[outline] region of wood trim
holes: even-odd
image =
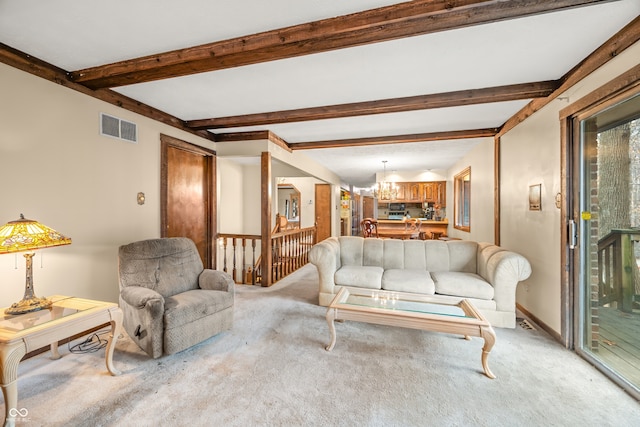
[[[470,228],[471,220],[471,166],[469,166],[464,169],[458,173],[454,175],[453,182],[453,219],[454,217],[453,223],[454,229],[460,230],[466,232],[471,232],[471,226]],[[460,183],[463,177],[469,175],[469,225],[458,225],[461,220],[459,217],[459,209],[461,202],[460,195],[462,190],[461,189]]]
[[[271,228],[272,206],[272,193],[271,160],[271,153],[267,152],[262,152],[261,157],[261,271],[261,286],[271,286],[273,283],[271,250],[272,244]]]
[[[85,69],[71,72],[70,79],[93,89],[121,86],[271,61],[403,38],[538,14],[599,3],[603,0],[559,0],[543,2],[536,0],[490,1],[469,0],[415,0],[394,5],[235,38]]]
[[[501,239],[501,200],[500,195],[501,187],[500,183],[501,175],[501,138],[496,136],[494,139],[494,244],[500,247]]]
[[[219,134],[215,134],[215,142],[240,142],[244,141],[267,140],[289,152],[293,151],[289,143],[271,131],[267,130],[260,130],[262,131],[235,132]]]
[[[502,136],[555,99],[560,95],[633,44],[640,40],[640,17],[636,17],[633,21],[626,26],[608,40],[561,78],[562,83],[552,94],[545,98],[539,98],[532,101],[510,118],[501,128],[497,136]]]
[[[276,124],[328,119],[431,109],[534,98],[546,97],[560,86],[561,81],[543,81],[527,83],[477,89],[471,89],[441,93],[397,98],[308,108],[204,119],[187,121],[185,125],[195,130],[217,129],[272,124]]]
[[[567,118],[560,118],[560,139],[561,143],[560,164],[560,190],[562,197],[560,217],[560,261],[561,293],[561,322],[560,341],[568,348],[573,348],[573,316],[574,312],[573,285],[573,268],[574,264],[571,260],[572,255],[569,248],[569,241],[568,224],[570,219],[574,218],[574,210],[567,205],[570,200],[573,204],[573,196],[567,197],[569,191],[572,191],[573,172],[573,165],[576,159],[573,158],[572,137],[573,130]]]
[[[493,137],[496,133],[498,129],[493,128],[483,129],[443,132],[416,134],[376,137],[360,138],[339,140],[317,141],[294,143],[289,144],[294,151],[297,150],[327,148],[334,148],[360,146],[420,142],[462,139],[488,137]]]
[[[269,133],[268,137],[269,141],[278,146],[289,152],[293,151],[289,143],[288,143],[273,132],[269,131]]]
[[[108,89],[94,91],[82,85],[68,80],[68,72],[44,61],[0,43],[0,62],[28,73],[76,91],[116,106],[195,135],[213,141],[213,134],[207,131],[195,130],[185,126],[183,120],[157,109]]]
[[[262,130],[258,131],[236,132],[214,134],[214,138],[216,142],[237,142],[246,141],[265,140],[269,140],[269,135],[271,132],[267,130]]]
[[[168,190],[167,186],[168,170],[168,162],[167,151],[169,147],[175,148],[204,156],[206,159],[206,169],[208,191],[205,195],[207,202],[207,216],[210,220],[206,230],[208,246],[207,251],[208,260],[202,260],[206,268],[217,269],[217,247],[216,243],[217,235],[217,189],[216,180],[217,168],[216,151],[205,148],[164,134],[160,134],[161,148],[161,189],[160,198],[161,224],[160,237],[167,237],[167,221],[168,215],[167,208]]]
[[[538,318],[523,307],[520,304],[516,303],[516,308],[543,330],[549,334],[553,338],[558,342],[562,342],[562,338],[558,334],[558,333]]]
[[[565,119],[580,111],[586,110],[594,104],[599,104],[618,96],[622,92],[627,92],[637,86],[640,86],[640,63],[604,85],[591,92],[570,105],[559,111],[560,119]]]

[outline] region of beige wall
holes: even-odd
[[[62,294],[113,301],[117,301],[117,246],[136,240],[157,237],[160,233],[160,133],[213,148],[210,142],[4,65],[0,64],[0,168],[2,172],[2,189],[0,199],[0,224],[17,219],[20,213],[45,224],[72,238],[73,243],[68,246],[39,250],[34,260],[34,286],[37,296]],[[22,255],[0,255],[0,306],[5,306],[22,298],[25,284],[25,263]],[[134,144],[99,135],[99,116],[102,112],[137,123],[139,142]],[[135,198],[138,192],[146,193],[146,204],[139,206]]]
[[[640,57],[640,44],[638,42],[560,96],[567,99],[557,99],[502,137],[501,204],[501,245],[527,256],[532,265],[532,276],[519,287],[517,293],[517,302],[558,333],[561,333],[561,272],[560,253],[561,249],[560,230],[562,223],[559,210],[555,206],[554,199],[560,188],[560,138],[559,111],[637,64]],[[529,185],[542,184],[542,211],[528,211],[528,194]]]
[[[160,236],[160,134],[165,134],[218,151],[218,219],[220,232],[260,234],[260,219],[254,215],[260,211],[260,176],[259,155],[261,151],[273,150],[276,157],[286,157],[287,161],[310,170],[330,182],[338,182],[336,176],[299,153],[287,153],[278,148],[269,147],[266,141],[232,145],[236,151],[228,154],[234,156],[258,156],[258,161],[250,164],[225,158],[228,148],[103,102],[0,63],[0,165],[3,181],[0,208],[0,224],[17,219],[20,213],[37,220],[72,238],[73,243],[68,246],[38,251],[34,261],[34,286],[38,296],[62,294],[113,301],[117,301],[118,290],[117,271],[117,248],[124,243]],[[22,255],[0,255],[0,306],[6,306],[22,298],[24,292],[25,263]],[[101,112],[136,123],[138,127],[138,143],[134,144],[99,135],[99,116]],[[146,205],[137,205],[137,192],[146,193]]]
[[[448,234],[452,237],[483,242],[494,243],[494,138],[482,138],[480,142],[462,159],[449,170],[447,180],[447,206],[446,213],[449,223]],[[470,232],[454,229],[454,176],[468,167],[471,167],[471,183]]]

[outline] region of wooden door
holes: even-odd
[[[317,230],[317,241],[319,242],[331,236],[331,186],[328,184],[315,184],[315,214]]]
[[[216,228],[215,199],[215,152],[163,135],[161,135],[162,148],[161,183],[161,237],[187,237],[194,241],[204,264],[205,268],[215,268],[215,248],[214,239]]]
[[[375,218],[374,213],[374,201],[373,197],[365,196],[363,196],[363,218]]]

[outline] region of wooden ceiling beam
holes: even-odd
[[[320,149],[331,148],[337,148],[378,145],[438,141],[447,140],[492,137],[498,132],[498,128],[489,128],[487,129],[481,129],[441,132],[414,134],[348,139],[338,140],[318,141],[294,143],[288,143],[292,150]]]
[[[609,0],[556,0],[552,1],[526,0],[414,0],[371,10],[235,38],[80,70],[70,73],[70,79],[93,89],[121,86],[259,63],[426,34],[555,11],[598,3]]]
[[[108,89],[92,90],[82,85],[72,82],[67,78],[68,72],[51,64],[6,45],[0,42],[0,62],[36,76],[84,94],[108,103],[125,109],[168,125],[212,141],[214,140],[214,135],[207,131],[199,131],[186,127],[183,120],[143,103]]]
[[[559,81],[561,83],[555,91],[547,97],[533,100],[510,118],[503,124],[497,136],[502,136],[555,99],[568,89],[575,85],[622,52],[640,40],[640,16],[636,18],[619,31],[609,39],[562,77]]]
[[[545,97],[552,93],[560,85],[560,81],[544,81],[479,89],[473,89],[434,94],[344,104],[309,108],[215,118],[194,120],[185,122],[186,126],[194,130],[217,129],[318,120],[378,114],[402,112],[497,102]]]
[[[289,152],[293,152],[290,146],[287,142],[271,131],[267,130],[259,130],[261,131],[236,132],[221,134],[215,134],[214,137],[216,142],[237,142],[261,140],[267,140],[279,146]]]

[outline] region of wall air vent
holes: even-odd
[[[137,143],[137,125],[134,123],[101,113],[100,118],[100,131],[101,135],[117,138],[128,142]]]

